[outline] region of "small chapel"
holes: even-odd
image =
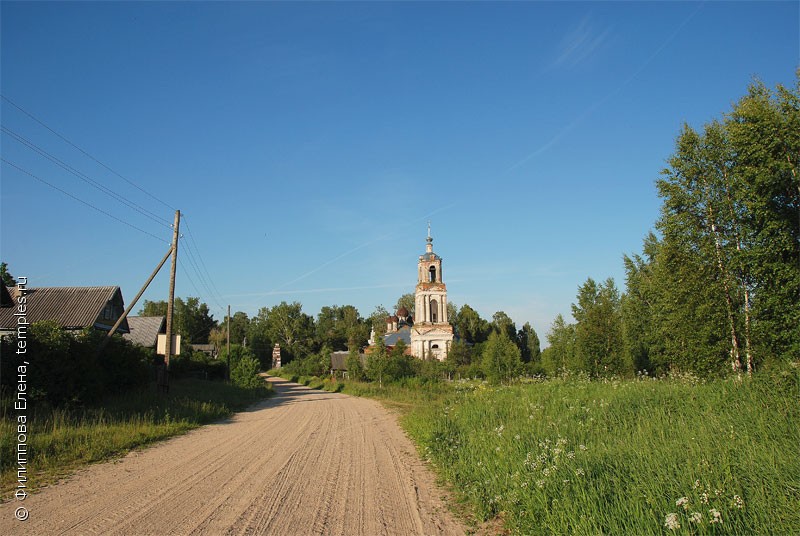
[[[448,320],[447,291],[442,272],[442,258],[433,251],[433,240],[431,236],[429,223],[425,254],[419,255],[417,275],[418,281],[415,290],[415,313],[413,319],[406,307],[401,307],[395,314],[387,318],[387,330],[383,340],[387,348],[393,347],[402,339],[408,347],[408,352],[420,359],[434,358],[440,360],[445,360],[454,337],[453,329]],[[374,340],[374,334],[370,341],[371,346]]]

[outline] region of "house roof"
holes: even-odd
[[[92,326],[110,328],[114,321],[109,321],[107,325],[97,322],[107,303],[117,301],[121,307],[123,303],[120,287],[113,286],[105,287],[42,287],[25,289],[27,322],[31,324],[38,321],[51,320],[56,322],[65,329],[81,329]],[[18,319],[14,314],[18,308],[0,308],[0,329],[16,329]],[[128,322],[124,320],[117,332],[124,333],[129,332]],[[10,290],[15,300],[21,292],[17,287]]]
[[[122,336],[133,344],[143,346],[148,348],[156,346],[158,334],[162,332],[165,328],[165,316],[154,316],[150,317],[140,316],[129,316],[127,319],[129,326],[130,332]]]
[[[384,342],[386,346],[395,346],[401,338],[406,344],[406,346],[410,346],[411,342],[411,331],[409,326],[403,326],[395,332],[385,335]]]

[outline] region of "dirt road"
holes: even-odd
[[[134,452],[120,460],[90,467],[59,484],[42,490],[23,501],[31,516],[25,523],[14,520],[14,510],[21,503],[13,501],[0,505],[0,534],[161,534],[239,534],[302,535],[310,534],[379,535],[464,534],[464,529],[447,511],[431,476],[392,416],[375,401],[317,391],[271,377],[277,396],[225,422],[208,426],[142,451]]]

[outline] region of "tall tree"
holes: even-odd
[[[466,342],[473,344],[486,341],[490,328],[488,322],[480,317],[479,313],[465,303],[459,311],[454,323],[456,332],[460,338]]]
[[[0,277],[2,277],[2,280],[6,287],[14,287],[17,285],[17,281],[14,278],[8,271],[8,265],[4,262],[0,262]]]
[[[566,322],[562,315],[558,314],[554,320],[550,330],[546,335],[549,346],[543,353],[542,358],[543,367],[548,375],[554,375],[562,371],[571,370],[578,370],[575,357],[576,353],[575,346],[575,325]]]
[[[516,340],[517,330],[514,322],[504,311],[498,311],[493,316],[491,327],[492,331],[499,333],[503,333],[507,336],[509,340]]]
[[[520,349],[523,362],[528,363],[539,364],[541,357],[540,341],[537,334],[530,324],[526,322],[517,334],[516,342]]]
[[[302,312],[302,305],[298,302],[289,303],[283,301],[270,309],[267,316],[268,333],[271,340],[280,344],[282,351],[286,352],[288,362],[293,359],[305,357],[314,350],[314,318]]]
[[[794,89],[779,86],[772,92],[759,81],[751,85],[747,95],[737,103],[725,123],[736,162],[739,188],[733,193],[738,206],[742,206],[746,225],[743,235],[748,281],[753,286],[752,301],[752,325],[758,346],[771,356],[789,358],[800,355],[800,306],[800,241],[800,113],[800,70],[797,70]]]
[[[628,372],[629,368],[622,358],[622,333],[620,313],[620,296],[613,279],[609,278],[605,283],[599,285],[590,277],[578,290],[577,303],[572,305],[573,316],[576,320],[575,337],[577,357],[583,370],[594,375],[613,373]]]
[[[503,331],[493,331],[490,335],[483,351],[482,364],[482,369],[487,379],[493,383],[497,383],[509,380],[517,376],[522,367],[521,355],[518,347],[512,339],[508,337],[507,332]]]

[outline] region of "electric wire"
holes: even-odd
[[[27,147],[41,156],[49,160],[93,187],[108,195],[123,204],[165,227],[170,227],[169,221],[153,213],[103,185],[66,163],[32,142],[12,130],[4,125],[0,125],[0,130],[7,135],[19,143]]]
[[[200,283],[200,285],[204,287],[208,293],[208,296],[215,302],[218,307],[223,308],[222,304],[217,299],[210,287],[207,280],[201,271],[193,253],[190,247],[188,247],[188,242],[181,236],[182,243],[187,247],[183,249],[187,254],[190,266],[192,267]]]
[[[186,225],[188,235],[193,245],[198,258],[203,269],[208,278],[211,285],[216,294],[216,297],[221,301],[225,301],[215,284],[213,278],[210,277],[210,274],[201,255],[190,226],[187,218],[184,215],[184,221]]]
[[[141,187],[131,180],[122,175],[98,159],[49,126],[6,96],[0,93],[0,98],[6,101],[27,116],[42,126],[68,144],[80,152],[85,156],[103,167],[110,172],[148,196],[168,208],[174,211],[176,209],[156,196]]]
[[[180,258],[178,260],[178,264],[181,268],[183,270],[184,274],[187,278],[197,294],[197,297],[201,299],[202,295],[191,277],[185,267],[184,264]]]
[[[34,179],[87,206],[117,221],[142,233],[152,237],[162,242],[169,244],[169,242],[158,236],[136,226],[118,217],[113,215],[78,197],[64,190],[42,178],[9,161],[4,158],[0,158],[2,162],[12,167]]]

